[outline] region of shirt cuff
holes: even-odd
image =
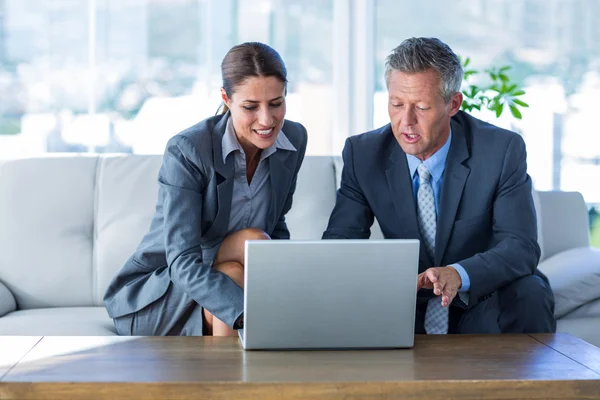
[[[468,292],[470,288],[470,280],[468,275],[465,269],[459,264],[451,264],[450,266],[454,267],[458,273],[460,277],[462,282],[462,285],[458,292]]]

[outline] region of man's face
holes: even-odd
[[[462,96],[460,92],[454,94],[449,102],[445,101],[440,92],[440,80],[439,73],[432,68],[424,72],[414,73],[406,73],[394,70],[390,73],[388,81],[388,90],[389,98],[388,107],[393,133],[404,152],[415,156],[422,160],[426,160],[444,145],[449,135],[450,129],[450,118],[458,112],[462,103]]]

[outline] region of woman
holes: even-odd
[[[245,43],[234,47],[227,53],[221,65],[223,85],[221,93],[224,104],[222,114],[207,119],[175,136],[168,142],[159,174],[159,194],[155,214],[149,230],[137,249],[108,287],[104,300],[109,314],[114,320],[117,332],[122,335],[202,335],[229,336],[243,326],[244,245],[246,240],[273,239],[289,239],[289,234],[284,217],[291,207],[298,172],[305,154],[307,134],[303,125],[285,120],[287,73],[282,59],[274,49],[262,43]]]

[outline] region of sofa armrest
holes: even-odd
[[[589,247],[581,247],[561,252],[545,260],[539,264],[538,269],[548,277],[551,286],[553,290],[556,304],[555,311],[555,317],[560,318],[582,305],[594,300],[600,298],[600,256],[600,249],[596,249]]]
[[[8,313],[16,310],[16,303],[15,299],[13,295],[7,287],[0,281],[0,317],[1,317]]]

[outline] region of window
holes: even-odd
[[[55,122],[60,118],[68,118],[67,114],[87,112],[88,105],[87,83],[89,79],[87,55],[87,11],[85,2],[74,0],[54,1],[50,2],[41,0],[15,1],[1,0],[0,6],[0,157],[5,157],[35,152],[53,151],[61,137]],[[84,146],[66,143],[66,149],[73,151],[85,150]]]
[[[0,157],[15,157],[49,151],[132,152],[142,154],[161,154],[169,137],[215,113],[220,103],[220,62],[229,48],[242,41],[260,41],[270,44],[280,52],[288,68],[288,118],[302,122],[310,132],[308,154],[331,154],[332,51],[333,0],[309,0],[295,1],[273,0],[64,0],[51,1],[30,0],[0,0],[0,90],[3,96],[0,108]]]
[[[413,36],[437,36],[480,69],[488,66],[511,65],[510,75],[527,89],[525,99],[530,105],[520,122],[506,113],[499,120],[483,113],[478,116],[521,133],[527,142],[529,172],[537,189],[579,190],[590,205],[600,205],[600,141],[595,115],[600,95],[600,0],[472,0],[415,2],[391,0],[0,0],[0,159],[47,152],[105,152],[162,153],[167,140],[181,130],[215,113],[220,101],[220,62],[228,49],[242,41],[263,41],[278,50],[289,68],[288,118],[304,123],[309,133],[308,154],[339,154],[346,137],[388,123],[384,77],[384,59],[403,39]],[[595,238],[600,246],[600,220]]]

